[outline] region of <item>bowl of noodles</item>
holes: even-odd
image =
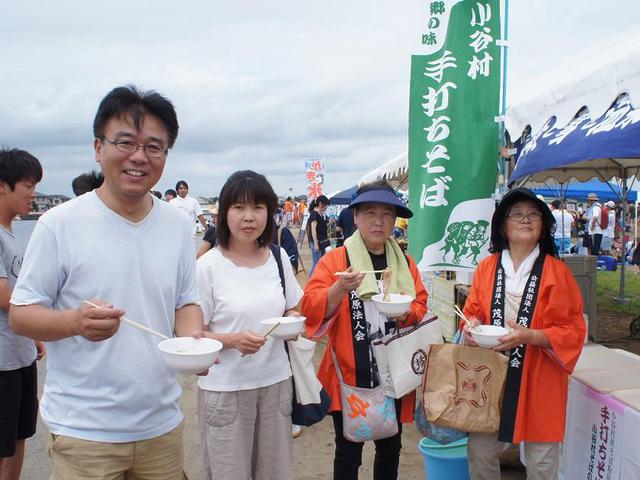
[[[374,303],[379,311],[383,314],[390,317],[396,317],[401,316],[408,312],[411,304],[415,300],[411,296],[403,294],[395,294],[392,293],[388,294],[386,300],[384,294],[373,295],[371,299]]]
[[[167,365],[183,373],[188,373],[197,374],[205,371],[214,364],[223,346],[218,340],[208,338],[178,337],[165,340],[159,343],[158,347]]]

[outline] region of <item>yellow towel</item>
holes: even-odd
[[[404,294],[409,295],[415,298],[416,293],[413,278],[409,269],[407,259],[397,243],[395,239],[389,238],[385,243],[385,249],[387,265],[392,271],[390,286],[390,293]],[[351,266],[356,271],[369,271],[374,269],[371,258],[359,231],[356,230],[344,243],[347,250]],[[362,299],[368,299],[375,294],[380,293],[377,286],[375,274],[366,274],[361,285],[357,290],[358,297]]]

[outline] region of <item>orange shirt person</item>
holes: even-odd
[[[317,375],[332,399],[330,410],[333,418],[336,444],[333,478],[339,480],[357,478],[362,454],[363,442],[352,442],[343,435],[343,417],[363,414],[368,405],[355,401],[347,406],[341,403],[340,387],[331,351],[334,350],[345,384],[365,388],[375,387],[379,381],[377,369],[372,361],[371,342],[393,330],[397,323],[401,328],[421,321],[426,311],[427,294],[413,259],[404,256],[391,234],[397,216],[409,217],[413,215],[396,196],[392,188],[381,182],[362,186],[349,207],[355,209],[354,218],[358,229],[346,242],[345,246],[334,249],[319,259],[314,272],[306,286],[301,306],[302,312],[306,317],[306,329],[308,337],[318,337],[328,334],[329,340]],[[376,459],[374,465],[374,478],[396,479],[401,443],[401,423],[412,422],[416,395],[412,393],[395,402],[395,413],[400,424],[397,435],[376,441]],[[387,267],[397,276],[400,289],[414,297],[408,312],[397,319],[388,318],[379,313],[370,298],[378,289],[373,275],[358,272],[373,270],[381,270]],[[346,271],[350,273],[338,276],[334,273]],[[365,281],[365,275],[372,276]]]
[[[509,364],[503,399],[500,428],[497,433],[469,433],[468,454],[470,477],[475,480],[500,478],[499,456],[505,444],[525,442],[524,452],[527,466],[527,478],[556,479],[559,461],[559,446],[564,437],[568,380],[581,352],[586,330],[582,314],[583,304],[578,286],[569,268],[556,257],[553,235],[555,221],[547,205],[526,188],[518,188],[507,193],[497,207],[492,219],[491,256],[483,260],[476,270],[464,313],[472,324],[493,324],[511,328],[511,332],[500,338],[501,344],[494,348],[509,355]],[[466,342],[475,345],[469,331],[470,325],[462,324]]]

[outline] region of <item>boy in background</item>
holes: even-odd
[[[37,390],[37,374],[36,359],[40,359],[44,354],[43,343],[16,334],[9,328],[8,319],[9,302],[21,265],[25,246],[19,245],[12,231],[12,221],[17,215],[30,213],[35,195],[35,187],[42,177],[42,167],[37,159],[25,151],[17,149],[0,149],[0,479],[19,479],[24,456],[25,440],[35,434],[38,407]]]

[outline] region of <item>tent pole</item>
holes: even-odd
[[[638,241],[638,200],[636,200],[636,215],[633,219],[633,241],[636,242]]]
[[[562,252],[558,252],[564,254],[565,236],[564,232],[566,231],[564,227],[565,223],[564,221],[565,217],[564,212],[565,214],[566,198],[565,200],[566,194],[566,189],[563,196],[563,185],[561,182],[560,187],[560,205],[561,219],[562,237],[562,241],[561,248]]]
[[[508,49],[507,45],[508,39],[508,26],[509,0],[502,0],[504,4],[503,33],[502,38],[503,44],[501,48],[502,52],[503,65],[501,91],[501,112],[502,120],[500,123],[500,143],[502,146],[506,146],[505,130],[506,130],[506,106],[507,102],[506,98],[507,92],[507,71]],[[508,187],[510,172],[507,172],[505,158],[501,156],[499,158],[499,173],[502,174],[504,184],[499,186],[500,194],[504,194]]]
[[[628,303],[630,299],[625,297],[624,293],[625,287],[625,265],[626,261],[624,240],[627,210],[627,183],[626,179],[627,169],[623,167],[622,172],[622,213],[621,220],[622,218],[623,241],[623,252],[621,264],[619,294],[619,295],[614,299],[620,303]]]

